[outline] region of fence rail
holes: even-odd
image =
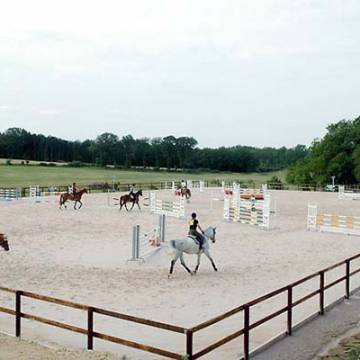
[[[132,184],[128,183],[109,183],[106,182],[102,183],[97,183],[87,184],[79,183],[78,188],[87,188],[89,193],[116,191],[127,191],[131,188]],[[281,183],[267,183],[269,190],[284,190],[307,191],[329,191],[327,186],[313,185],[306,184],[296,185]],[[135,183],[135,186],[143,189],[144,190],[159,190],[170,189],[172,181],[168,180],[163,181],[155,182]],[[39,193],[64,192],[68,192],[68,185],[53,185],[49,186],[38,186]],[[204,187],[221,187],[221,181],[215,179],[213,180],[204,180]],[[244,189],[248,187],[253,188],[261,185],[261,183],[247,182],[242,182],[241,184]],[[30,187],[21,187],[21,197],[26,197],[30,196]],[[359,191],[359,185],[346,185],[346,189],[349,190]],[[193,180],[193,187],[200,187],[200,180]],[[0,187],[4,190],[16,189],[14,187]],[[180,181],[175,181],[176,185],[180,185]],[[338,191],[337,187],[333,191]]]
[[[63,329],[82,334],[87,336],[87,349],[93,350],[93,339],[96,338],[173,359],[183,359],[185,354],[187,359],[192,360],[197,359],[209,353],[235,339],[243,335],[243,359],[248,360],[250,356],[250,335],[252,330],[287,312],[286,329],[286,334],[290,336],[294,327],[293,322],[293,310],[299,305],[319,295],[319,315],[325,315],[325,292],[329,289],[338,284],[345,282],[345,298],[349,298],[351,293],[350,278],[360,272],[360,268],[351,270],[351,262],[360,258],[360,253],[349,258],[316,272],[285,286],[270,292],[244,304],[190,328],[183,327],[142,318],[130,315],[47,296],[37,294],[32,292],[17,290],[5,287],[0,287],[0,291],[15,295],[15,310],[0,306],[0,312],[15,316],[15,333],[16,337],[21,337],[21,319],[26,319]],[[156,347],[94,331],[94,317],[96,313],[110,317],[176,333],[185,335],[186,347],[183,354],[177,353]],[[30,298],[67,307],[73,308],[87,312],[87,328],[82,328],[22,312],[21,307],[21,300],[25,297]],[[194,334],[243,311],[243,327],[195,353],[194,352]],[[251,318],[251,307],[281,294],[286,294],[287,305],[275,311],[252,323]],[[292,296],[294,288],[316,278],[319,280],[318,288],[295,301]],[[345,265],[345,274],[325,285],[325,273]],[[336,303],[339,299],[332,303]]]

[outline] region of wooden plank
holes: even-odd
[[[298,305],[315,296],[320,293],[320,290],[316,290],[307,295],[301,298],[294,302],[293,303],[293,307],[297,306]]]
[[[88,309],[88,325],[87,334],[88,338],[87,347],[88,350],[93,350],[93,319],[93,310],[90,306]]]
[[[350,277],[360,272],[360,268],[358,269],[357,269],[353,271],[350,273]]]
[[[21,317],[25,319],[27,319],[42,323],[48,325],[56,327],[74,332],[86,335],[88,333],[86,329],[81,328],[71,325],[52,320],[37,316],[25,313],[21,313]]]
[[[107,341],[115,343],[147,352],[148,352],[167,357],[169,358],[181,360],[183,358],[182,355],[165,350],[146,345],[142,344],[132,341],[104,334],[96,332],[93,333],[94,337]]]
[[[323,315],[324,315],[324,289],[325,275],[323,271],[321,272],[320,273],[320,279],[319,300],[320,314]]]
[[[15,318],[15,333],[16,337],[20,337],[21,335],[21,291],[16,291],[15,296],[15,313],[16,311]]]
[[[116,318],[141,324],[171,331],[184,334],[187,332],[187,329],[185,328],[169,324],[151,320],[141,318],[116,312],[99,308],[94,307],[93,310],[96,313]]]
[[[208,327],[214,324],[231,316],[243,310],[244,308],[244,306],[242,305],[227,312],[223,314],[217,316],[213,318],[198,325],[191,328],[190,331],[191,329],[194,333],[200,330]]]
[[[289,285],[288,292],[287,315],[287,333],[290,337],[292,334],[292,307],[293,309],[292,303],[292,299],[293,293],[291,285],[290,287]]]
[[[206,348],[193,355],[193,359],[197,359],[212,351],[221,346],[239,337],[244,334],[244,329],[242,329],[232,334],[227,336],[213,344]]]
[[[82,310],[87,310],[88,306],[81,304],[69,301],[56,298],[42,295],[26,291],[22,291],[22,296],[23,296],[35,299],[46,302],[53,303],[59,305],[65,306]]]
[[[346,298],[349,299],[350,297],[350,262],[348,259],[346,262],[346,279],[345,290]]]
[[[4,287],[0,287],[0,291],[1,291],[7,292],[15,294],[16,292],[16,290],[10,288]]]
[[[261,319],[254,323],[249,326],[249,330],[251,330],[259,326],[280,315],[288,310],[288,306],[286,306],[275,312]]]
[[[324,287],[324,290],[326,290],[343,281],[346,280],[346,275],[330,283]]]
[[[193,360],[193,333],[190,329],[186,334],[186,352],[187,360]]]
[[[10,315],[16,315],[16,311],[13,310],[8,308],[2,307],[0,305],[0,312],[6,313]]]
[[[243,347],[244,355],[244,360],[249,360],[250,348],[249,349],[250,337],[250,327],[249,329],[250,321],[250,306],[245,306],[244,311],[244,329],[243,327],[244,332],[243,343],[244,343]]]

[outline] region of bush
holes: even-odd
[[[11,160],[9,159],[6,160],[6,165],[12,165]]]

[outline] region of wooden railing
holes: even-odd
[[[182,334],[186,334],[186,329],[182,327],[151,320],[141,318],[133,316],[73,302],[25,291],[9,289],[10,288],[0,287],[0,291],[11,293],[15,295],[15,311],[4,307],[0,307],[0,312],[6,313],[15,316],[15,336],[21,337],[21,318],[32,320],[44,324],[82,334],[87,336],[87,350],[93,350],[93,339],[96,338],[130,347],[152,353],[174,359],[181,359],[183,355],[166,350],[146,345],[94,331],[94,314],[99,314],[139,324]],[[22,312],[21,307],[21,300],[25,297],[30,298],[67,307],[85,311],[87,312],[87,328],[81,328],[71,325]]]
[[[293,328],[293,309],[316,296],[319,296],[319,315],[325,315],[325,292],[334,286],[343,282],[345,283],[345,298],[349,298],[351,294],[350,278],[360,272],[360,268],[351,271],[351,262],[360,258],[359,254],[314,273],[288,285],[266,294],[193,327],[187,328],[133,316],[73,302],[36,294],[31,292],[23,291],[0,287],[0,291],[7,292],[15,295],[15,310],[0,306],[0,312],[15,316],[15,333],[16,337],[21,337],[21,318],[27,319],[85,335],[87,336],[87,346],[88,350],[93,350],[93,339],[96,338],[170,358],[175,359],[184,359],[193,360],[201,357],[243,335],[243,360],[248,360],[250,356],[250,335],[252,330],[284,313],[287,313],[286,334],[291,336]],[[176,333],[186,335],[186,344],[185,355],[117,337],[94,331],[94,317],[95,313],[115,318]],[[24,297],[35,299],[46,302],[77,309],[87,311],[87,328],[82,328],[22,312],[21,307],[21,299]],[[205,348],[194,353],[194,334],[198,332],[233,316],[243,312],[243,327]],[[252,323],[251,318],[251,307],[284,293],[287,300],[287,305],[275,311]],[[317,289],[294,301],[293,292],[294,288],[318,277],[319,284]],[[325,285],[325,273],[345,265],[344,275]]]

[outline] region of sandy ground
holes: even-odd
[[[0,334],[0,360],[61,360],[65,359],[70,360],[121,360],[121,358],[110,353],[106,353],[81,350],[77,351],[70,351],[66,349],[51,349],[47,347],[44,347],[36,343],[20,340],[6,335]]]
[[[270,192],[276,202],[277,212],[271,219],[271,229],[267,231],[247,225],[223,222],[223,201],[214,201],[211,210],[210,197],[221,198],[220,193],[211,195],[211,189],[203,193],[194,193],[186,209],[187,215],[196,210],[203,226],[217,226],[217,240],[210,250],[219,270],[218,274],[214,272],[208,260],[204,256],[198,275],[191,277],[177,263],[173,278],[168,280],[167,275],[171,259],[166,245],[143,263],[126,263],[131,256],[132,225],[140,224],[142,232],[149,232],[158,225],[158,216],[149,213],[149,207],[143,207],[143,212],[134,209],[133,213],[119,212],[115,206],[108,206],[106,194],[85,195],[83,209],[75,212],[71,207],[66,211],[59,211],[56,200],[49,198],[38,205],[28,199],[0,204],[0,230],[8,235],[11,252],[0,252],[1,286],[31,291],[182,326],[193,326],[265,293],[360,252],[360,237],[306,231],[307,203],[315,203],[328,212],[336,211],[340,214],[360,215],[360,202],[337,199],[337,194],[306,192]],[[95,316],[95,330],[173,351],[184,352],[185,336],[100,316]],[[86,344],[86,337],[24,320],[23,338],[62,347],[83,348]],[[24,299],[23,311],[82,327],[86,327],[86,313],[29,299]],[[242,327],[242,315],[236,316],[195,334],[195,352]],[[251,333],[251,348],[256,347],[285,329],[286,316],[280,316],[271,322],[263,325]],[[136,359],[152,359],[160,357],[101,341],[95,341],[94,349],[110,351]],[[261,316],[286,305],[286,293],[251,309],[251,320],[255,321]],[[241,337],[205,357],[232,359],[242,354]],[[166,240],[179,237],[187,233],[187,220],[167,217]],[[298,306],[294,314],[295,322],[318,310],[318,299]],[[8,333],[13,333],[14,318],[0,313],[0,329]],[[294,294],[295,299],[315,289],[318,279],[298,287]],[[342,283],[328,292],[325,299],[327,303],[343,294],[344,287]],[[14,298],[0,292],[0,304],[14,307]],[[343,274],[344,268],[327,275],[326,282]],[[168,190],[157,194],[164,199],[176,199]],[[191,267],[195,266],[196,257],[187,256],[186,261]],[[360,275],[351,282],[353,287],[360,285]]]

